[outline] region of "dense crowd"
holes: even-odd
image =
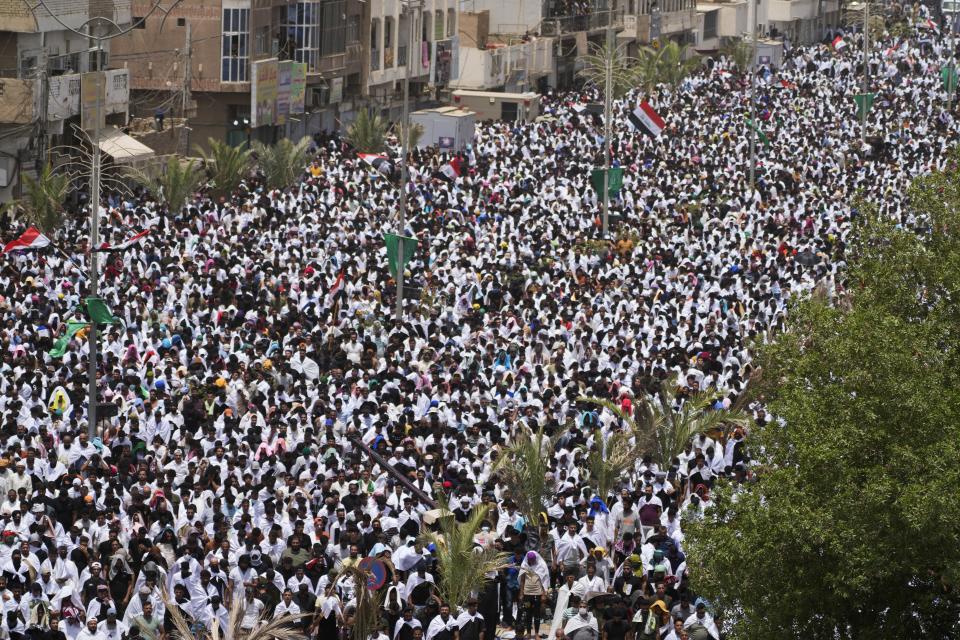
[[[396,285],[388,270],[383,234],[394,229],[399,185],[366,165],[336,135],[316,135],[316,156],[299,184],[268,192],[254,175],[225,202],[196,198],[182,212],[164,212],[145,195],[112,194],[103,202],[102,227],[114,246],[139,229],[153,229],[146,241],[105,256],[99,294],[122,322],[104,327],[98,380],[102,419],[91,438],[86,420],[87,342],[81,329],[60,358],[49,353],[85,295],[86,226],[74,219],[53,240],[72,260],[51,249],[6,254],[0,266],[0,401],[1,637],[37,640],[159,640],[176,631],[175,606],[195,629],[228,628],[232,602],[244,602],[241,629],[249,632],[261,618],[301,613],[296,624],[320,640],[349,634],[357,602],[353,583],[336,577],[370,556],[385,566],[380,639],[470,640],[541,632],[570,640],[642,638],[718,640],[722,621],[687,579],[682,522],[703,516],[716,482],[750,482],[750,430],[769,419],[759,404],[748,405],[750,424],[725,434],[699,434],[667,465],[641,455],[608,496],[591,494],[583,457],[622,426],[612,412],[576,401],[582,395],[609,399],[629,414],[660,388],[670,387],[677,403],[703,392],[717,409],[733,404],[751,375],[750,343],[782,328],[788,299],[821,286],[826,296],[842,292],[846,244],[858,193],[906,227],[916,224],[902,197],[912,178],[940,167],[958,135],[938,73],[948,54],[944,38],[919,26],[908,39],[883,38],[869,59],[876,98],[863,148],[853,97],[861,89],[856,34],[847,33],[845,50],[824,44],[788,50],[779,69],[761,69],[758,124],[769,144],[759,144],[756,189],[748,184],[749,80],[721,57],[674,89],[663,87],[649,100],[668,125],[658,138],[647,138],[626,123],[638,95],[617,103],[612,153],[625,172],[624,189],[612,200],[612,238],[599,241],[599,205],[588,176],[600,160],[602,122],[578,106],[597,98],[588,92],[544,96],[545,117],[531,123],[483,122],[462,158],[464,174],[452,181],[436,177],[446,158],[429,149],[414,154],[407,233],[420,241],[407,270],[404,322],[392,319]],[[509,553],[507,566],[466,602],[441,602],[434,550],[421,539],[430,509],[421,492],[464,521],[474,509],[489,509],[475,540]],[[555,498],[535,519],[518,513],[514,500],[523,487],[507,486],[493,463],[513,439],[539,430],[556,437],[548,475]],[[412,491],[362,450],[358,441],[381,455],[419,490]],[[7,241],[23,229],[4,221]]]

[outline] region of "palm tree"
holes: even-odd
[[[637,457],[631,440],[634,436],[633,430],[627,429],[612,434],[604,441],[600,430],[594,430],[594,447],[586,452],[586,468],[589,474],[587,481],[601,499],[606,500],[618,481],[622,479],[623,475],[636,461]]]
[[[191,158],[182,160],[175,156],[169,156],[165,165],[158,166],[154,164],[149,170],[129,169],[131,177],[154,195],[160,204],[166,207],[167,211],[174,215],[178,214],[186,204],[191,195],[199,190],[203,178],[197,161]]]
[[[701,64],[700,58],[689,45],[680,45],[674,41],[669,41],[659,48],[645,47],[641,49],[639,68],[639,83],[647,93],[651,93],[656,85],[662,83],[675,88],[688,76],[699,68]]]
[[[749,394],[744,390],[730,409],[712,409],[716,394],[701,392],[688,397],[677,407],[676,388],[663,384],[653,396],[652,400],[644,398],[637,403],[636,418],[629,416],[617,405],[605,399],[584,397],[580,401],[601,406],[609,410],[622,420],[637,437],[638,446],[642,453],[651,453],[661,469],[669,468],[695,435],[718,430],[726,437],[732,426],[746,426],[749,422],[749,415],[743,410]]]
[[[251,162],[251,150],[239,146],[235,147],[210,137],[208,143],[210,149],[209,154],[197,146],[197,151],[203,158],[207,170],[207,174],[213,185],[211,192],[214,197],[230,196],[243,180],[248,176]]]
[[[52,168],[49,164],[45,166],[35,179],[27,174],[23,175],[25,192],[22,204],[27,220],[46,234],[53,234],[63,224],[63,203],[66,197],[70,182],[69,176],[61,172],[54,173]]]
[[[338,582],[352,579],[356,601],[351,628],[351,637],[355,640],[368,640],[376,631],[380,624],[380,616],[381,604],[379,596],[371,591],[368,586],[368,574],[364,571],[355,566],[343,568],[335,580]]]
[[[511,489],[511,493],[520,513],[531,523],[538,522],[540,515],[554,490],[553,483],[547,477],[551,469],[550,461],[555,450],[560,434],[556,434],[552,437],[546,435],[542,427],[534,434],[525,431],[517,435],[510,444],[501,450],[494,469]]]
[[[268,189],[283,189],[291,186],[302,173],[307,162],[310,146],[312,141],[310,137],[306,136],[296,143],[284,138],[274,145],[268,145],[258,142],[253,142],[253,147],[256,154],[259,167],[265,179]]]
[[[723,56],[730,59],[740,74],[744,74],[750,68],[750,59],[752,52],[752,46],[740,38],[729,39],[722,47],[720,51]]]
[[[474,509],[467,521],[459,524],[449,513],[439,519],[440,532],[427,531],[423,535],[424,543],[435,543],[438,573],[442,577],[437,590],[442,598],[454,611],[457,606],[463,606],[469,596],[481,590],[484,584],[489,580],[488,574],[493,573],[507,566],[508,554],[489,548],[481,547],[474,542],[483,520],[487,517],[487,508],[481,506]]]
[[[389,124],[379,115],[372,115],[365,109],[361,109],[356,119],[348,128],[344,140],[359,153],[378,153],[384,150]]]
[[[242,637],[246,640],[303,640],[303,632],[294,626],[305,614],[285,614],[269,620],[261,618],[251,630],[242,630],[240,626],[245,614],[245,601],[243,597],[232,598],[228,611],[227,629],[221,630],[219,624],[205,625],[191,624],[178,605],[165,597],[165,610],[169,613],[174,629],[172,633],[176,640],[219,640],[223,637],[230,639]]]

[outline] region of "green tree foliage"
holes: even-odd
[[[260,170],[264,177],[268,189],[283,189],[292,185],[301,175],[307,162],[311,138],[306,136],[297,142],[285,138],[272,145],[267,145],[254,141],[253,146]]]
[[[638,60],[626,55],[626,45],[611,45],[606,43],[599,45],[591,43],[590,52],[581,59],[584,67],[577,73],[586,83],[592,85],[602,93],[605,89],[608,68],[610,69],[612,93],[611,98],[618,99],[623,97],[638,85]]]
[[[700,58],[689,45],[680,45],[676,42],[671,40],[656,48],[648,46],[641,49],[637,69],[637,85],[643,88],[646,93],[650,93],[659,84],[665,84],[671,87],[677,87],[687,77],[699,68],[702,63]]]
[[[346,142],[359,153],[381,153],[384,149],[389,128],[389,124],[379,115],[372,115],[365,109],[361,109],[353,123],[348,127],[345,137]]]
[[[470,595],[478,592],[489,579],[487,574],[494,573],[507,566],[508,554],[489,548],[480,547],[474,542],[475,536],[479,533],[482,521],[488,516],[486,507],[477,507],[471,514],[469,520],[459,524],[449,511],[439,519],[439,532],[428,531],[423,535],[426,544],[432,543],[436,544],[436,554],[439,578],[438,591],[442,599],[455,611],[457,606],[463,606]]]
[[[751,61],[751,55],[753,51],[753,47],[741,38],[730,38],[721,48],[720,53],[725,57],[730,59],[740,74],[744,74],[749,70]]]
[[[511,489],[511,496],[517,506],[518,510],[530,523],[539,522],[539,515],[544,509],[554,490],[553,482],[546,477],[550,470],[550,463],[560,434],[556,434],[552,437],[548,436],[541,427],[536,433],[522,432],[518,433],[507,447],[501,451],[493,469]]]
[[[606,400],[595,398],[580,398],[580,401],[599,405],[612,412],[627,425],[636,438],[636,449],[632,452],[636,458],[649,453],[661,468],[668,468],[695,435],[703,433],[726,434],[736,425],[745,425],[749,418],[741,409],[749,395],[748,391],[743,392],[737,403],[727,410],[711,408],[716,396],[705,392],[687,397],[681,405],[676,396],[676,388],[664,384],[652,399],[638,399],[634,416],[627,415],[619,406]]]
[[[954,496],[960,481],[960,271],[960,177],[956,152],[948,171],[918,180],[908,195],[911,205],[924,221],[922,230],[899,229],[859,207],[862,221],[851,246],[850,294],[833,307],[817,296],[793,309],[788,331],[763,350],[764,388],[772,414],[781,418],[752,433],[753,449],[765,465],[756,482],[732,497],[730,491],[720,490],[705,522],[690,524],[687,537],[693,586],[729,613],[734,639],[855,639],[960,638],[956,585],[960,566],[960,503]]]
[[[133,168],[129,170],[132,178],[154,195],[158,202],[165,206],[171,214],[177,215],[185,205],[192,194],[199,190],[203,178],[196,159],[181,159],[175,156],[169,156],[165,164],[159,165],[153,165],[144,170]]]
[[[35,179],[27,174],[23,175],[24,193],[21,203],[26,219],[45,234],[53,234],[63,223],[63,204],[69,188],[70,180],[66,173],[55,172],[50,165],[46,165]]]
[[[211,193],[212,197],[229,197],[249,174],[251,163],[251,150],[240,146],[235,147],[213,138],[208,139],[209,152],[205,152],[198,146],[197,151],[202,155],[209,179],[212,184]]]

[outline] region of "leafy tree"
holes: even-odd
[[[733,638],[880,639],[960,637],[957,594],[960,506],[954,495],[960,483],[960,294],[960,157],[955,152],[947,171],[917,180],[909,194],[909,204],[922,221],[919,229],[900,229],[858,204],[860,222],[850,248],[849,290],[842,303],[830,306],[819,296],[794,308],[787,331],[760,353],[765,373],[762,383],[772,415],[782,418],[752,432],[755,453],[762,451],[764,469],[747,488],[719,491],[705,521],[691,524],[687,532],[693,586],[729,614]]]
[[[440,581],[438,585],[438,591],[442,599],[454,610],[459,606],[463,606],[469,596],[480,590],[489,579],[488,574],[497,572],[507,565],[508,555],[493,548],[484,548],[477,545],[474,540],[480,529],[481,523],[488,515],[486,507],[477,507],[471,514],[469,519],[463,523],[458,523],[451,513],[447,512],[439,521],[440,532],[429,531],[424,534],[425,542],[436,544],[436,556]]]
[[[251,163],[251,150],[240,146],[235,147],[213,138],[208,139],[209,152],[205,152],[202,148],[197,147],[197,151],[203,158],[208,177],[212,183],[211,195],[215,197],[228,197],[238,188],[240,184],[249,174]]]
[[[539,522],[540,515],[554,491],[553,482],[547,477],[550,472],[550,462],[560,435],[548,436],[542,427],[535,433],[524,431],[517,434],[509,445],[500,451],[499,456],[494,466],[494,471],[500,475],[511,489],[511,495],[519,511],[530,523]]]
[[[383,151],[385,147],[387,134],[389,130],[389,124],[379,115],[372,115],[365,109],[361,109],[355,120],[348,128],[344,139],[359,153],[378,153]]]
[[[62,172],[54,172],[52,168],[48,163],[35,178],[27,174],[23,174],[24,194],[21,204],[27,220],[48,235],[54,233],[63,223],[63,204],[67,194],[70,183],[70,177]]]
[[[268,145],[258,142],[253,142],[253,147],[256,154],[259,167],[269,189],[283,189],[292,185],[303,172],[307,162],[311,141],[310,137],[306,136],[296,143],[286,138],[282,139],[274,145]]]
[[[701,59],[693,50],[690,45],[680,45],[674,41],[668,41],[658,48],[650,47],[643,47],[640,51],[637,78],[637,84],[643,88],[645,92],[650,93],[659,84],[665,84],[671,87],[677,87],[687,77],[701,66]]]
[[[144,170],[133,168],[129,169],[131,178],[152,193],[160,204],[164,205],[169,212],[174,215],[178,214],[185,205],[192,194],[199,190],[203,179],[197,161],[193,159],[181,159],[175,156],[169,156],[164,165],[153,165],[149,168]]]

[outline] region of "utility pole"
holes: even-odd
[[[415,20],[410,14],[414,0],[407,0],[403,8],[408,15],[407,54],[405,65],[401,127],[400,190],[398,220],[397,275],[396,320],[398,324],[402,322],[403,316],[404,253],[404,241],[406,222],[406,196],[408,177],[407,159],[409,136],[409,93],[410,69],[413,50],[413,34],[415,27]]]
[[[39,113],[38,117],[39,131],[37,138],[36,155],[38,164],[45,165],[48,142],[47,137],[48,111],[49,98],[48,53],[46,42],[46,35],[44,31],[41,35],[41,52],[37,71],[40,90],[39,99]]]
[[[192,60],[192,52],[191,23],[187,20],[186,29],[184,55],[184,75],[182,97],[182,106],[181,113],[183,120],[181,129],[183,142],[183,153],[186,155],[189,149],[189,138],[188,111],[191,100]]]
[[[945,14],[945,22],[949,21],[950,36],[949,41],[949,49],[950,47],[947,80],[948,106],[948,113],[952,113],[952,105],[954,92],[956,91],[956,78],[955,45],[954,39],[955,23],[957,14],[954,10],[949,13]]]
[[[609,174],[611,162],[611,135],[613,76],[613,58],[615,54],[614,43],[614,31],[611,25],[607,26],[607,44],[605,76],[604,105],[604,132],[603,136],[604,152],[604,171],[602,209],[602,238],[607,239],[609,231],[609,222],[608,218],[609,206]]]
[[[751,77],[750,100],[750,134],[749,143],[750,161],[749,172],[750,194],[751,200],[755,189],[756,148],[757,136],[756,107],[756,84],[758,48],[757,44],[758,18],[758,0],[751,0],[752,12],[751,66],[750,71]]]
[[[865,148],[866,142],[867,114],[870,101],[868,96],[869,86],[869,13],[870,4],[869,0],[864,0],[863,50],[863,68],[862,91],[863,96],[861,109],[861,149]]]
[[[89,191],[90,217],[89,270],[88,283],[88,297],[98,297],[98,277],[99,217],[101,156],[99,144],[101,133],[101,100],[105,81],[101,73],[102,40],[98,35],[96,39],[94,72],[97,79],[97,91],[94,128],[91,144],[91,178]],[[98,344],[97,323],[91,318],[88,335],[89,350],[88,361],[88,434],[91,439],[97,436],[98,370]],[[88,25],[88,34],[92,35],[93,27]]]

